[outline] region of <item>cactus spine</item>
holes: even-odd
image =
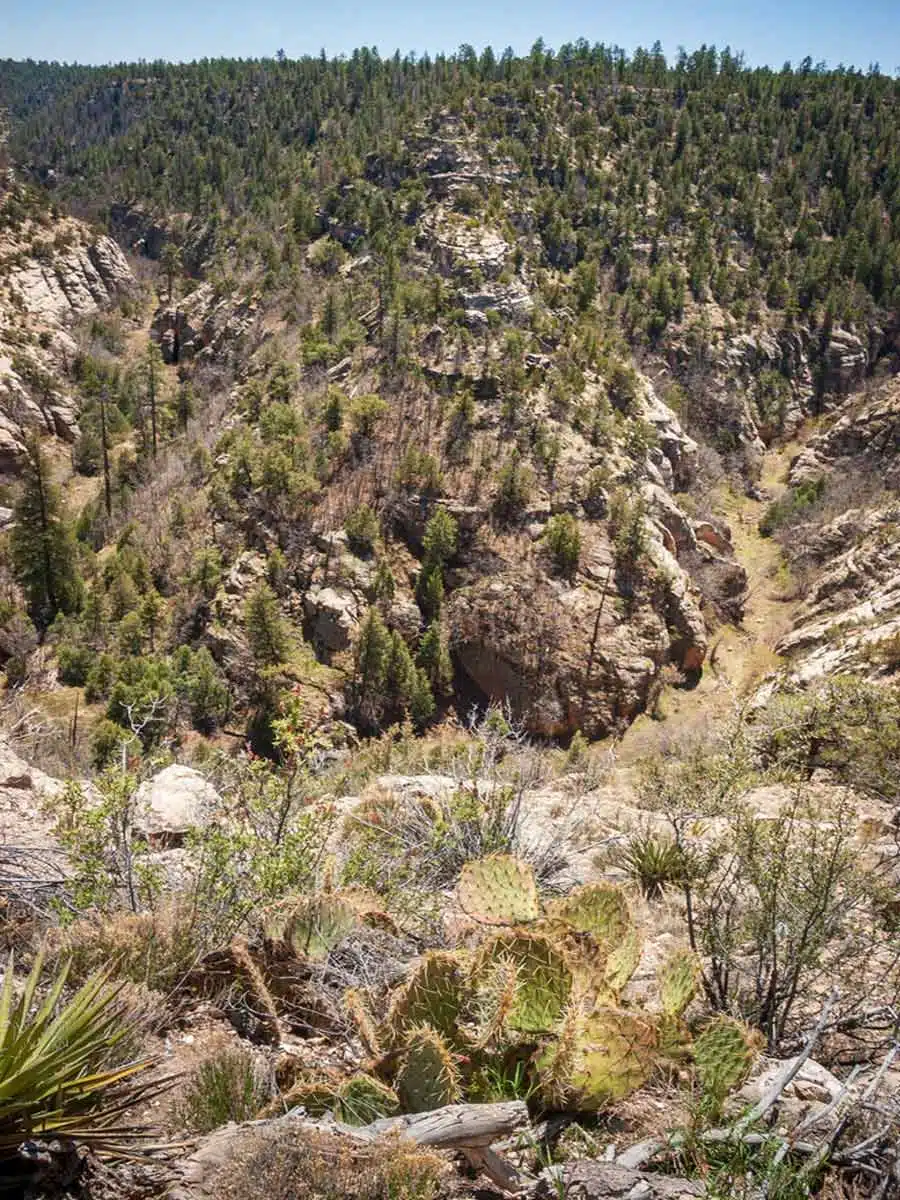
[[[740,1022],[726,1016],[718,1016],[709,1021],[694,1041],[693,1056],[703,1091],[712,1099],[721,1100],[746,1078],[754,1059],[754,1041],[752,1033]]]
[[[476,987],[485,981],[499,962],[512,963],[517,974],[513,1000],[505,1019],[506,1029],[531,1034],[549,1032],[555,1027],[568,1003],[573,985],[572,973],[564,958],[554,947],[547,937],[525,931],[510,931],[496,934],[480,947],[472,967],[472,980]]]
[[[464,911],[473,918],[487,925],[511,926],[536,920],[540,914],[536,881],[532,869],[525,863],[510,855],[499,854],[467,863],[462,870],[458,886],[459,902]]]
[[[425,1025],[409,1031],[395,1082],[396,1090],[404,1112],[423,1112],[454,1103],[460,1099],[461,1093],[459,1075],[449,1047],[440,1035]]]

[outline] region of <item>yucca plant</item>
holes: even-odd
[[[666,888],[684,882],[690,870],[690,864],[684,849],[672,840],[648,832],[632,836],[619,859],[619,863],[626,873],[638,886],[646,899],[653,900],[661,898]]]
[[[22,1143],[29,1138],[62,1137],[89,1144],[99,1151],[114,1152],[141,1130],[123,1115],[131,1106],[166,1087],[167,1079],[134,1086],[135,1077],[152,1065],[152,1060],[144,1059],[116,1066],[115,1059],[125,1051],[136,1030],[121,999],[121,987],[111,986],[109,970],[91,977],[69,1001],[60,1004],[69,972],[68,963],[61,968],[41,1001],[37,996],[43,969],[43,955],[38,956],[18,998],[14,994],[14,961],[10,955],[0,996],[0,1166],[15,1158]]]

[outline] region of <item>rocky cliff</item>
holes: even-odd
[[[77,437],[79,401],[69,373],[79,345],[73,335],[74,322],[103,309],[133,288],[135,280],[120,247],[109,236],[99,235],[78,220],[45,218],[44,222],[30,221],[16,229],[0,232],[0,474],[15,474],[22,449],[22,437],[31,430],[72,442]]]

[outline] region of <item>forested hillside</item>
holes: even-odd
[[[0,103],[10,126],[0,170],[0,711],[1,750],[0,800],[10,815],[11,909],[80,980],[114,961],[135,1038],[187,1070],[171,1112],[151,1119],[177,1142],[261,1113],[274,1121],[236,1138],[236,1173],[220,1169],[229,1134],[183,1173],[183,1197],[270,1195],[419,1200],[487,1187],[534,1196],[725,1196],[738,1178],[771,1200],[892,1195],[897,1168],[898,816],[900,789],[900,79],[818,64],[752,69],[728,49],[664,55],[579,42],[558,48],[383,59],[373,48],[348,57],[73,66],[0,60]],[[358,1149],[302,1123],[329,1112],[350,1123],[469,1104],[453,1121],[489,1121],[487,1141],[461,1142],[467,1175],[427,1151]],[[82,1178],[83,1195],[163,1195],[151,1169]],[[818,1057],[771,1096],[771,1072],[803,1048]],[[275,1117],[297,1104],[306,1114],[288,1152]],[[119,1064],[101,1032],[92,1064]],[[506,1163],[485,1148],[503,1132]]]

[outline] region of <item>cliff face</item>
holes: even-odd
[[[78,345],[72,334],[74,322],[102,309],[134,287],[134,278],[123,252],[110,237],[97,234],[76,220],[47,218],[45,223],[27,222],[17,229],[0,233],[0,474],[15,475],[22,450],[22,438],[30,429],[71,442],[78,436],[78,400],[67,374]]]

